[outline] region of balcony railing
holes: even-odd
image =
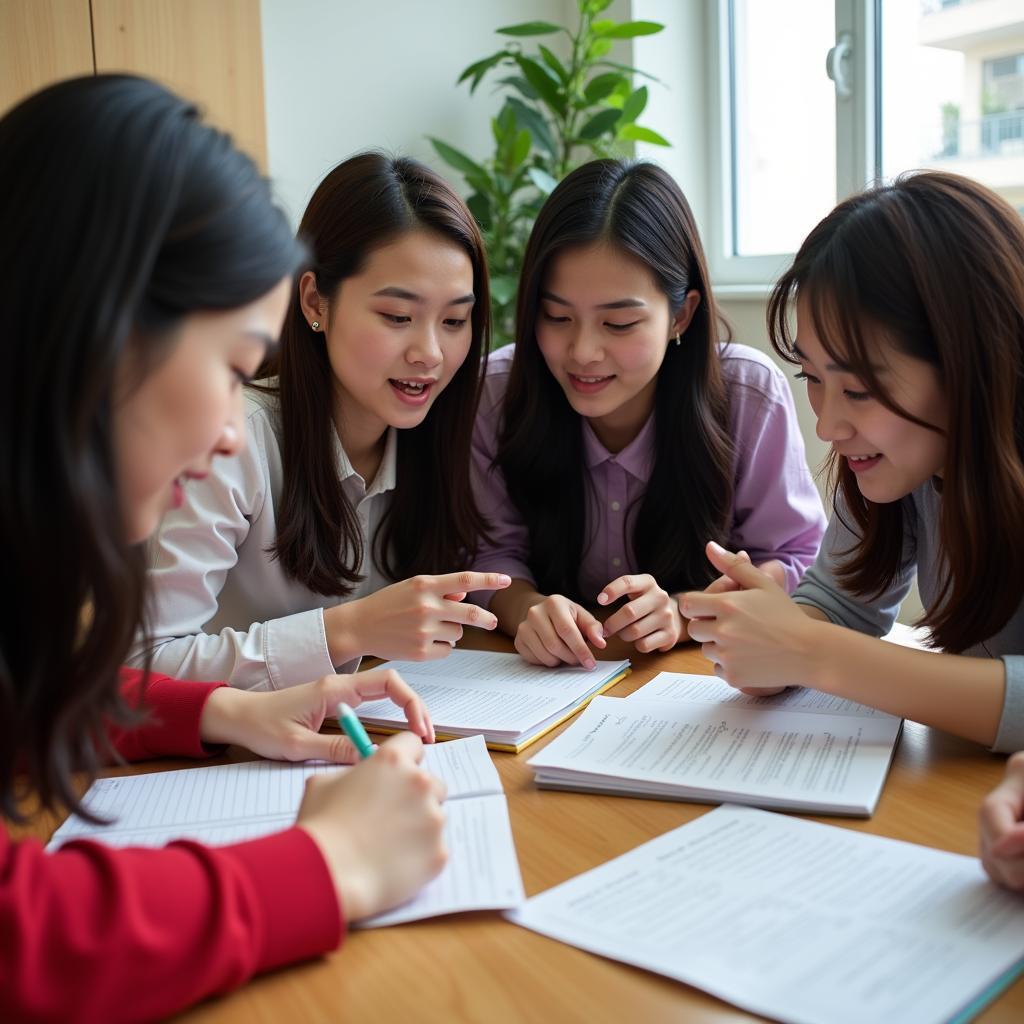
[[[986,115],[980,121],[952,123],[944,127],[941,147],[935,155],[939,158],[968,158],[1024,155],[1024,109],[1010,112]]]

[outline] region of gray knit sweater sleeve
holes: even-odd
[[[1010,753],[1024,749],[1024,655],[1005,655],[1001,658],[1005,668],[1005,688],[1003,709],[996,738],[992,748],[995,752]]]

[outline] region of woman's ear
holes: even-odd
[[[696,311],[700,304],[702,296],[700,292],[694,289],[688,292],[680,309],[672,323],[670,333],[673,338],[684,334],[688,328]]]
[[[313,327],[313,330],[326,330],[327,304],[319,294],[317,287],[315,274],[311,271],[306,271],[300,277],[298,287],[300,306],[304,317],[310,326],[316,323],[318,327]]]

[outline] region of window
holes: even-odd
[[[837,201],[877,178],[889,179],[906,170],[930,167],[950,170],[977,179],[999,192],[1017,209],[1024,207],[1024,4],[994,4],[970,0],[787,0],[716,0],[710,31],[710,52],[716,56],[716,136],[713,141],[708,247],[713,281],[724,288],[761,290],[778,275],[809,230]]]

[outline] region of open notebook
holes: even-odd
[[[877,803],[903,722],[899,718],[811,690],[793,688],[776,697],[760,698],[745,695],[715,677],[663,672],[625,699],[597,697],[575,723],[529,761],[540,787],[718,803],[726,801],[787,810],[870,817]]]
[[[800,819],[741,807],[720,807],[611,861],[532,898],[506,916],[518,924],[568,944],[691,984],[749,1011],[794,1024],[864,1024],[869,1021],[926,1024],[967,1020],[1017,976],[1024,956],[1024,898],[989,883],[977,859]]]
[[[569,717],[594,696],[605,691],[628,674],[629,661],[598,661],[594,670],[567,666],[552,668],[527,664],[518,654],[462,650],[455,650],[446,659],[430,662],[388,661],[378,667],[396,670],[423,699],[429,711],[439,739],[481,734],[492,749],[519,752]],[[361,704],[356,712],[366,726],[378,731],[394,731],[406,725],[402,711],[388,699]]]
[[[309,775],[347,770],[323,763],[291,763],[259,761],[96,780],[86,795],[84,805],[99,816],[117,820],[107,826],[97,826],[72,815],[56,831],[48,847],[52,849],[74,839],[95,839],[113,846],[159,846],[176,839],[192,839],[214,845],[245,841],[292,826]],[[461,911],[510,908],[523,899],[523,890],[502,783],[480,737],[425,748],[424,767],[447,783],[445,842],[450,855],[445,869],[408,904],[357,924],[362,927],[388,925]]]

